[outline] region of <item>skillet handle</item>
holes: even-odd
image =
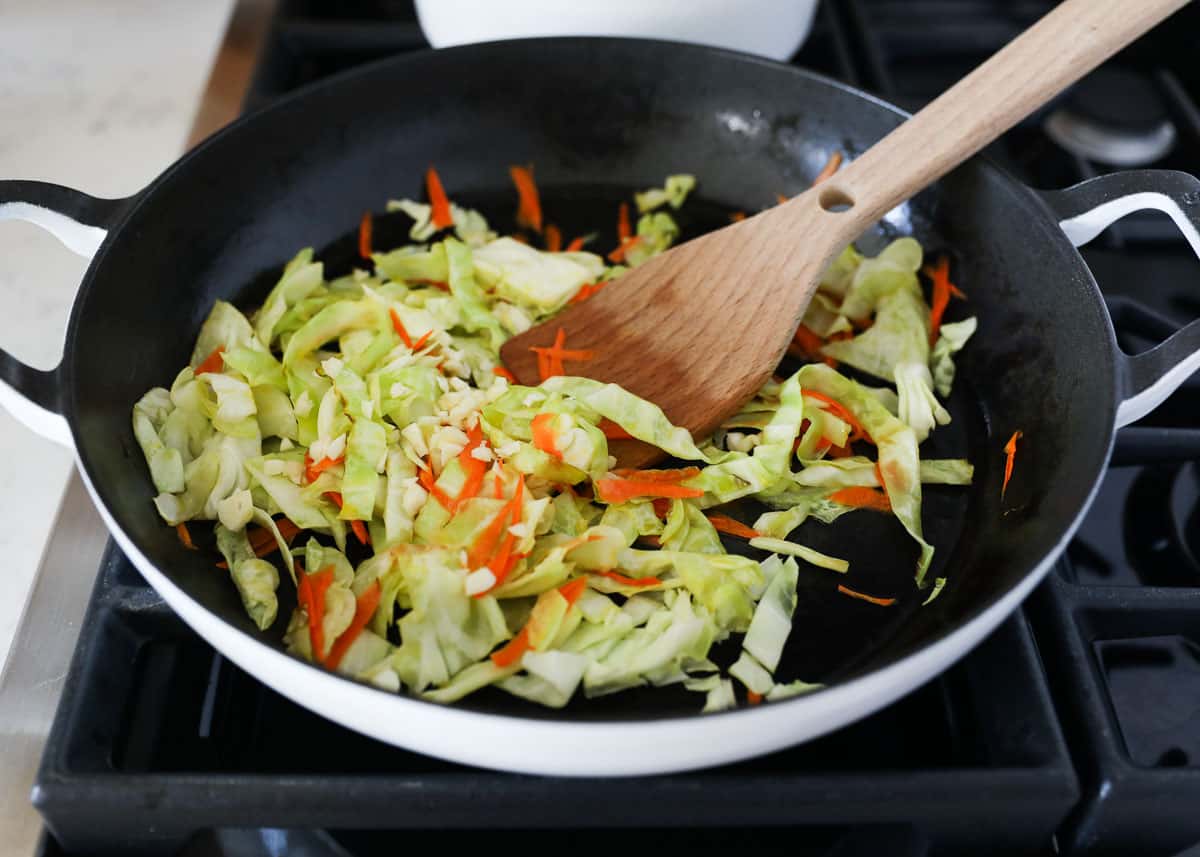
[[[0,220],[24,220],[40,226],[60,240],[69,249],[88,260],[94,256],[129,200],[98,199],[66,187],[35,181],[0,181]],[[68,447],[73,446],[68,425],[62,414],[60,367],[45,371],[28,366],[0,348],[0,406],[37,433]]]
[[[1160,210],[1171,218],[1200,257],[1200,180],[1188,173],[1166,170],[1135,170],[1100,176],[1063,190],[1041,192],[1041,197],[1058,217],[1060,226],[1075,246],[1086,244],[1114,222],[1133,212],[1146,209]],[[1116,422],[1118,428],[1128,425],[1151,412],[1200,368],[1200,322],[1198,318],[1144,353],[1132,357],[1118,352],[1118,360],[1123,366],[1123,387]]]

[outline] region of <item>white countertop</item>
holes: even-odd
[[[0,178],[38,179],[68,185],[100,197],[124,197],[139,190],[182,153],[188,130],[233,4],[232,0],[105,0],[0,0]],[[37,436],[0,411],[0,547],[6,588],[0,602],[0,665],[4,662],[73,465],[71,452]],[[61,356],[63,334],[76,287],[87,265],[39,229],[25,223],[0,223],[0,346],[38,368],[51,368]],[[79,573],[91,577],[97,568],[79,568]]]

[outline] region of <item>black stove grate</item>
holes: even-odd
[[[734,850],[798,855],[1171,854],[1200,838],[1200,524],[1200,438],[1200,384],[1193,380],[1156,413],[1122,433],[1098,501],[1056,571],[1029,602],[961,663],[903,700],[841,731],[793,749],[719,769],[634,780],[554,779],[480,771],[392,748],[335,726],[269,691],[215,653],[180,622],[112,545],[105,556],[33,795],[52,832],[46,854],[373,855],[426,845],[528,846],[530,834],[572,829],[572,842],[599,848]],[[916,109],[1046,11],[1049,0],[823,0],[813,31],[795,62]],[[337,4],[282,2],[246,103],[247,110],[355,64],[426,47],[409,0],[356,0]],[[1110,302],[1123,348],[1136,354],[1200,313],[1196,260],[1164,217],[1124,219],[1084,252]],[[1176,34],[1156,32],[1120,60],[1155,86],[1177,128],[1177,145],[1156,165],[1200,171],[1200,121],[1193,96],[1200,82]],[[1045,136],[1040,115],[1007,134],[987,153],[1034,187],[1062,187],[1111,169],[1060,149]]]

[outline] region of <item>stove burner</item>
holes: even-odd
[[[1151,80],[1137,72],[1115,66],[1104,66],[1086,77],[1069,92],[1061,106],[1049,115],[1044,124],[1045,133],[1063,148],[1082,158],[1121,167],[1143,166],[1159,160],[1171,151],[1176,139],[1176,130],[1169,118],[1164,102]]]

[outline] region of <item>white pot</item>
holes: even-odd
[[[816,0],[416,0],[415,6],[420,24],[429,42],[437,48],[485,41],[546,36],[612,36],[658,38],[735,49],[777,60],[790,59],[809,34],[816,7]]]

